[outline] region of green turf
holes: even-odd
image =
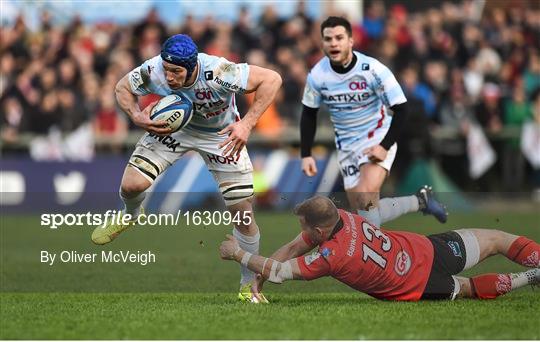
[[[540,290],[525,288],[493,301],[475,301],[400,303],[378,301],[353,291],[331,279],[324,279],[311,282],[291,282],[281,286],[268,284],[266,292],[272,303],[264,306],[247,305],[236,302],[237,265],[219,260],[217,249],[219,242],[229,229],[222,227],[136,229],[126,233],[112,244],[104,247],[94,246],[89,242],[90,228],[61,228],[55,231],[40,227],[38,218],[3,216],[1,220],[0,252],[0,338],[5,339],[540,339],[538,309],[540,305]],[[423,233],[434,233],[462,227],[497,227],[540,240],[539,213],[475,213],[452,216],[447,225],[438,225],[432,218],[409,215],[388,225],[393,228],[412,230]],[[146,266],[115,264],[59,264],[50,267],[39,262],[39,251],[76,250],[80,252],[99,252],[103,250],[152,250],[157,256],[157,262]],[[262,231],[262,254],[268,254],[285,241],[295,236],[298,228],[293,215],[257,213],[257,219]],[[465,275],[498,271],[505,272],[523,269],[500,257],[496,257],[481,264]]]

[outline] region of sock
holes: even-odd
[[[540,267],[540,245],[537,243],[523,236],[516,239],[511,245],[507,253],[506,252],[506,257],[515,262],[521,265],[528,267]]]
[[[132,198],[127,198],[123,195],[121,191],[120,192],[120,196],[124,203],[124,208],[123,213],[132,215],[133,219],[139,215],[141,205],[145,198],[146,193],[142,192],[136,196]]]
[[[383,223],[390,221],[404,214],[411,212],[415,212],[419,210],[419,205],[418,196],[412,195],[408,196],[389,198],[384,198],[379,201],[379,206],[380,222]]]
[[[255,255],[259,255],[259,246],[260,234],[258,231],[255,236],[250,236],[242,234],[238,229],[234,228],[233,231],[233,236],[238,240],[240,248]],[[251,281],[255,278],[255,274],[246,267],[241,265],[241,277],[240,284],[243,285]]]
[[[370,223],[378,228],[380,227],[381,222],[381,218],[378,207],[372,207],[371,209],[367,210],[359,210],[357,211],[358,215],[362,216],[363,217]]]
[[[473,294],[476,298],[483,299],[492,299],[529,284],[533,284],[535,281],[535,275],[537,271],[533,269],[524,272],[508,274],[486,274],[471,278],[470,280]]]

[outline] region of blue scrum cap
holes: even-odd
[[[161,55],[162,59],[172,64],[186,68],[187,72],[186,79],[189,79],[193,72],[197,64],[198,50],[196,45],[189,36],[182,34],[178,34],[168,38],[162,46]]]

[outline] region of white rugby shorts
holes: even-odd
[[[164,137],[161,137],[147,132],[138,142],[129,160],[129,164],[137,169],[147,179],[152,182],[171,165],[189,151],[197,151],[216,180],[227,205],[235,204],[253,196],[253,167],[245,146],[238,157],[232,157],[222,156],[223,150],[217,146],[227,138],[226,134],[222,136],[212,132],[201,132],[188,129],[183,129]]]
[[[369,147],[377,145],[378,143],[371,140],[363,140],[347,148],[347,150],[338,150],[338,162],[341,174],[343,178],[344,186],[345,190],[353,188],[360,182],[360,169],[361,165],[370,162],[367,155],[364,155],[363,151]],[[389,172],[395,159],[397,151],[397,143],[394,143],[388,151],[386,159],[377,163]]]

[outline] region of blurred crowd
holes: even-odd
[[[283,85],[277,100],[262,118],[256,130],[270,137],[279,135],[284,127],[298,127],[303,88],[308,71],[322,56],[320,48],[320,21],[325,18],[310,18],[306,13],[303,2],[299,0],[296,14],[288,18],[279,18],[272,4],[267,6],[260,17],[255,18],[244,7],[235,23],[219,22],[210,16],[200,19],[188,15],[177,27],[166,27],[156,10],[151,10],[141,22],[125,26],[106,21],[90,25],[75,17],[67,27],[53,25],[49,12],[42,12],[40,30],[30,31],[25,24],[25,18],[20,16],[14,25],[0,27],[1,75],[0,89],[1,135],[3,149],[17,143],[20,133],[46,134],[53,128],[63,133],[72,132],[82,125],[90,126],[96,139],[107,142],[108,149],[120,150],[130,130],[135,128],[115,104],[114,89],[116,82],[126,73],[145,60],[158,54],[162,43],[170,34],[188,33],[197,43],[201,52],[225,57],[234,62],[245,62],[274,69],[282,75]],[[355,49],[379,59],[392,70],[402,85],[411,104],[410,125],[405,135],[411,153],[437,128],[453,130],[465,136],[471,123],[479,124],[490,135],[499,133],[505,127],[519,127],[528,120],[540,121],[540,8],[531,1],[485,2],[481,9],[478,1],[460,2],[433,2],[433,8],[412,11],[399,4],[390,5],[382,1],[364,1],[363,20],[353,23]],[[252,98],[240,96],[238,100],[240,112],[244,113]],[[328,123],[327,116],[319,114],[322,124]],[[451,156],[453,147],[449,144],[446,152]],[[327,13],[346,17],[348,13]]]

